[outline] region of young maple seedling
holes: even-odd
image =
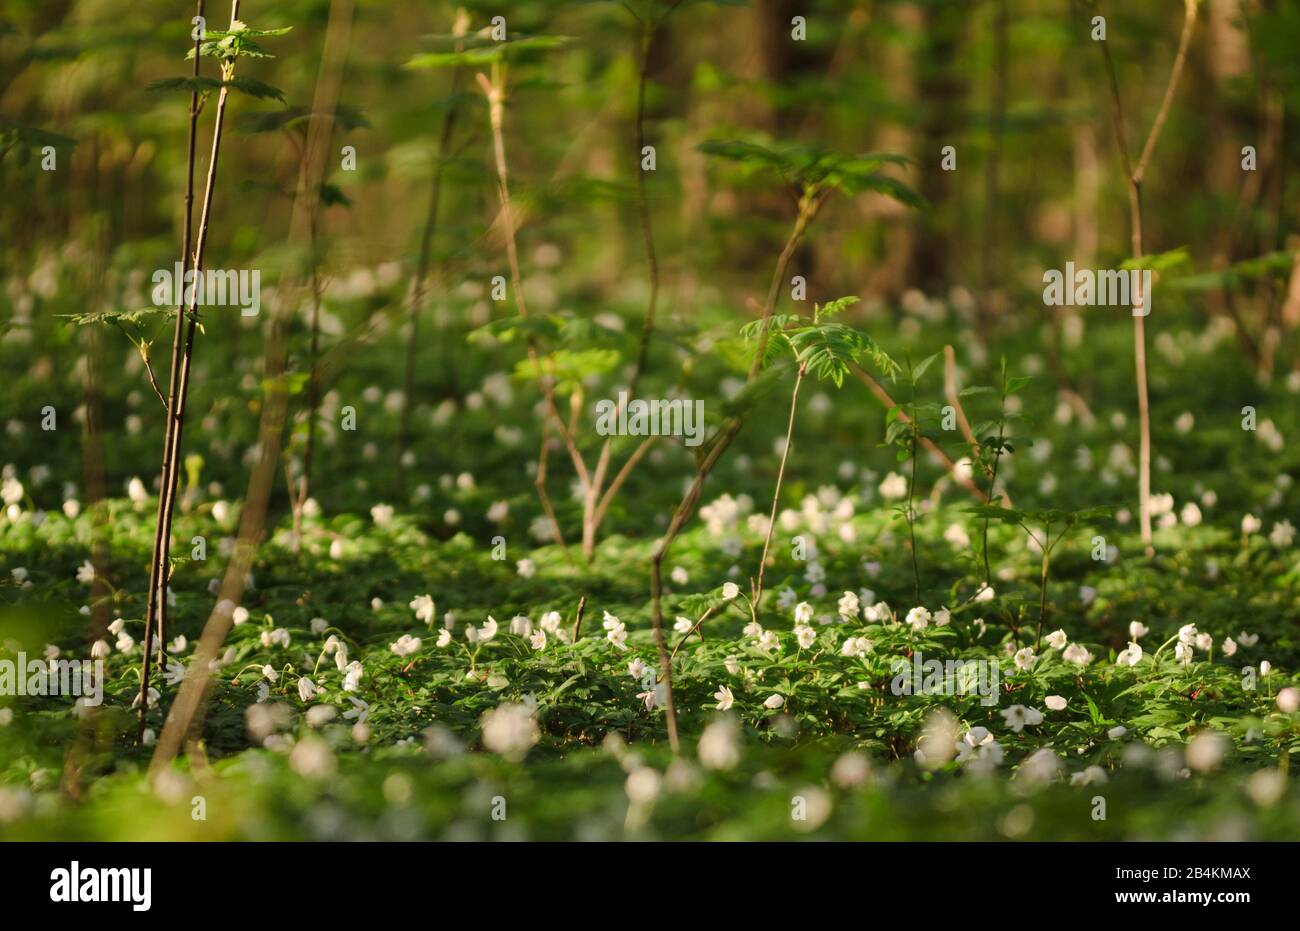
[[[867,335],[832,318],[860,300],[855,296],[846,296],[823,305],[815,304],[812,318],[795,314],[778,314],[746,324],[741,331],[746,342],[764,341],[767,358],[760,361],[764,366],[787,350],[793,357],[797,375],[791,393],[789,416],[757,578],[751,581],[751,608],[755,616],[761,604],[766,563],[775,525],[781,489],[791,448],[801,384],[809,374],[821,381],[832,381],[837,388],[842,386],[844,376],[867,355],[882,374],[892,377],[900,371],[899,366]]]
[[[793,227],[777,260],[760,315],[763,330],[758,335],[758,345],[747,374],[745,387],[729,406],[730,414],[697,451],[696,475],[672,514],[666,530],[654,548],[651,567],[652,620],[660,667],[665,678],[665,715],[670,745],[675,754],[680,749],[662,612],[662,565],[678,535],[694,513],[707,478],[741,430],[748,408],[756,402],[763,389],[762,369],[768,339],[767,322],[774,313],[791,261],[809,226],[829,197],[838,190],[850,194],[866,191],[880,192],[914,208],[925,204],[922,198],[900,181],[881,172],[883,166],[905,164],[908,159],[894,155],[847,155],[795,144],[766,145],[749,141],[712,141],[698,146],[701,152],[736,162],[747,171],[777,175],[795,199],[797,211]]]
[[[914,576],[914,597],[916,605],[921,605],[921,580],[915,533],[918,514],[914,505],[920,444],[927,438],[937,444],[942,438],[926,433],[923,424],[932,420],[937,423],[941,415],[941,407],[933,403],[920,404],[917,399],[917,387],[921,378],[942,353],[935,353],[915,365],[906,356],[906,373],[910,400],[904,405],[897,404],[887,412],[884,445],[897,447],[896,459],[899,463],[910,462],[910,477],[907,482],[908,487],[906,504],[895,507],[896,519],[905,520],[908,525],[911,559]]]
[[[1006,499],[1005,491],[999,492],[997,485],[1000,465],[1003,455],[1014,454],[1017,437],[1007,435],[1006,429],[1008,421],[1020,417],[1019,411],[1008,410],[1007,400],[1030,383],[1030,376],[1009,376],[1005,356],[1000,359],[1000,380],[998,389],[986,386],[971,386],[960,392],[962,398],[985,394],[998,393],[999,407],[996,419],[975,424],[971,432],[977,439],[974,464],[975,470],[987,479],[986,502],[991,504]],[[992,591],[991,570],[988,546],[989,515],[985,515],[982,522],[980,551],[984,570],[984,588]]]

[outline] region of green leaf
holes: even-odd
[[[156,80],[146,84],[146,90],[153,92],[182,91],[189,93],[203,93],[218,90],[223,86],[223,82],[215,78],[199,76],[180,76]]]
[[[1186,247],[1180,247],[1161,253],[1145,255],[1140,258],[1130,258],[1121,263],[1120,268],[1124,270],[1144,270],[1148,269],[1161,274],[1190,263],[1190,256]]]
[[[284,27],[266,30],[259,30],[249,29],[236,19],[234,26],[243,28],[234,28],[230,30],[205,30],[204,39],[218,39],[230,36],[238,36],[247,38],[264,37],[276,37],[286,35],[291,31],[293,27]]]
[[[1005,393],[1009,395],[1015,394],[1029,384],[1031,380],[1031,376],[1013,376],[1007,380],[1006,384]]]
[[[154,307],[150,306],[133,310],[118,310],[100,311],[63,315],[58,315],[76,325],[101,324],[117,325],[123,323],[139,323],[150,317],[160,314],[175,314],[174,308],[166,307]]]
[[[822,305],[815,305],[814,320],[819,321],[838,315],[851,306],[858,303],[860,299],[855,296],[845,296]]]
[[[200,54],[205,57],[213,57],[221,59],[233,59],[241,57],[268,58],[275,57],[251,39],[255,37],[277,37],[287,34],[292,27],[286,27],[267,30],[253,30],[245,27],[228,30],[206,30],[200,46]],[[194,49],[190,48],[186,55],[186,60],[192,60],[194,56]],[[236,21],[237,26],[244,25]]]
[[[180,76],[153,81],[146,85],[146,90],[154,92],[181,91],[188,93],[207,93],[224,88],[230,88],[260,99],[274,99],[284,103],[283,92],[270,85],[252,78],[237,77],[225,82],[210,77]]]
[[[617,351],[605,349],[570,350],[561,348],[546,356],[539,356],[536,363],[530,358],[526,358],[517,363],[515,369],[516,377],[525,380],[534,380],[541,376],[553,378],[555,391],[560,394],[572,394],[589,376],[609,373],[617,364],[621,357]]]
[[[22,144],[32,148],[40,148],[48,145],[58,149],[72,149],[78,144],[75,139],[41,129],[20,124],[0,114],[0,155],[13,145]]]
[[[572,40],[566,36],[544,36],[538,35],[498,41],[483,37],[465,37],[461,40],[463,48],[417,54],[407,61],[404,67],[414,69],[439,68],[463,66],[474,67],[491,64],[505,59],[508,54],[524,51],[545,51],[557,48]]]
[[[284,103],[285,99],[282,91],[275,87],[259,80],[246,77],[234,77],[226,85],[258,99],[274,99]]]
[[[924,200],[899,180],[878,172],[884,165],[904,165],[910,161],[905,157],[891,154],[848,155],[792,143],[771,143],[746,140],[710,140],[696,147],[703,153],[737,162],[751,170],[774,171],[792,184],[839,188],[850,194],[870,190],[885,194],[913,207],[924,206]]]
[[[466,338],[472,343],[479,343],[492,337],[501,342],[510,342],[521,337],[544,338],[554,340],[561,334],[563,323],[562,318],[554,315],[534,315],[526,318],[515,315],[492,321],[470,332]]]
[[[943,353],[939,351],[927,357],[917,364],[912,370],[912,379],[913,383],[917,383],[928,369]]]
[[[1300,253],[1284,251],[1278,251],[1239,261],[1224,270],[1183,277],[1171,283],[1174,288],[1190,292],[1200,292],[1218,288],[1229,288],[1245,282],[1273,275],[1286,276],[1294,268]]]

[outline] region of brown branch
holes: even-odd
[[[537,468],[534,484],[542,507],[550,523],[553,538],[561,550],[567,563],[572,566],[573,562],[567,546],[546,488],[548,452],[548,421],[543,418]]]
[[[267,508],[277,469],[288,398],[283,387],[274,388],[263,406],[259,430],[260,457],[251,470],[235,551],[224,575],[217,605],[207,619],[186,676],[169,711],[149,767],[150,780],[157,780],[199,725],[212,677],[211,662],[216,659],[233,623],[232,610],[243,598],[247,575],[253,565],[264,530]],[[318,79],[307,136],[308,156],[303,160],[290,223],[289,241],[295,245],[308,239],[310,219],[318,203],[334,109],[338,99],[354,8],[354,0],[332,0]],[[269,331],[264,367],[269,384],[279,386],[287,360],[286,334],[288,323],[297,306],[299,283],[291,279],[282,287]]]
[[[603,521],[608,508],[616,494],[641,458],[647,453],[658,437],[649,436],[637,447],[611,482],[600,501],[593,519],[594,524],[598,527]]]
[[[508,166],[504,144],[504,76],[499,63],[494,63],[494,81],[481,72],[476,75],[476,79],[488,102],[502,219],[505,229],[505,242],[515,301],[521,320],[529,317],[522,285],[522,278],[516,240],[516,226],[508,179]],[[584,487],[590,484],[590,477],[573,435],[560,412],[555,400],[553,366],[548,358],[545,373],[534,337],[530,333],[527,340],[528,354],[551,417],[555,420],[575,468]]]
[[[956,372],[955,353],[951,345],[945,345],[944,349],[945,359],[945,393],[950,405],[954,408],[958,426],[963,436],[972,448],[972,456],[978,456],[980,447],[979,441],[975,437],[960,401]]]
[[[1131,175],[1133,182],[1140,185],[1166,121],[1186,59],[1197,13],[1198,0],[1184,0],[1185,16],[1178,47],[1169,79],[1160,108],[1146,140],[1139,160]]]
[[[146,350],[142,350],[141,354],[144,363],[150,384],[155,394],[161,403],[165,412],[168,407],[168,403],[166,398],[162,392]]]
[[[1131,167],[1122,129],[1123,116],[1120,90],[1114,65],[1105,42],[1100,43],[1108,70],[1117,136],[1128,179],[1128,195],[1132,258],[1139,261],[1143,254],[1141,186],[1155,146],[1164,126],[1185,62],[1196,17],[1198,0],[1184,0],[1185,15],[1178,47],[1163,98],[1136,165]],[[1142,293],[1140,287],[1132,305],[1145,313],[1134,314],[1134,356],[1139,415],[1139,519],[1141,536],[1148,557],[1154,554],[1150,508],[1150,479],[1151,445],[1148,380],[1146,359],[1145,312],[1149,310],[1149,296]]]
[[[183,337],[186,329],[185,308],[185,272],[192,266],[197,279],[201,258],[191,254],[197,126],[200,104],[197,88],[192,91],[187,142],[187,176],[184,200],[184,227],[182,233],[182,277],[178,285],[176,316],[170,365],[159,495],[151,557],[146,607],[140,698],[140,717],[137,740],[142,742],[148,706],[149,670],[156,627],[159,644],[159,669],[165,666],[165,617],[167,608],[165,571],[170,543],[174,458],[177,448],[175,437],[183,365],[181,360]],[[202,33],[194,42],[193,76],[197,79],[200,74]],[[202,18],[204,11],[204,0],[197,0],[196,16]],[[219,122],[214,131],[214,164],[216,143],[221,129]],[[238,0],[233,0],[232,21],[237,17]],[[151,380],[154,374],[146,361]],[[223,99],[227,90],[222,86]]]

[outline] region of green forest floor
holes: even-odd
[[[476,464],[470,453],[509,423],[533,428],[531,383],[518,383],[422,440],[404,504],[382,474],[391,412],[372,397],[361,439],[380,449],[349,449],[337,433],[321,466],[322,497],[295,553],[285,515],[264,546],[216,676],[203,738],[210,767],[180,763],[150,791],[143,776],[153,747],[134,747],[144,581],[156,502],[141,491],[108,502],[112,617],[104,706],[91,718],[97,739],[81,773],[79,799],[64,791],[66,756],[85,725],[66,697],[0,697],[0,835],[8,839],[646,838],[1067,839],[1293,838],[1300,835],[1300,797],[1288,759],[1299,751],[1300,553],[1292,541],[1300,416],[1294,377],[1260,389],[1228,356],[1230,341],[1172,332],[1153,389],[1157,502],[1156,557],[1144,558],[1133,509],[1131,381],[1119,376],[1091,382],[1091,423],[1059,406],[1041,359],[1027,346],[1009,364],[1037,375],[1023,394],[1035,444],[1016,451],[1004,476],[1017,507],[1119,505],[1118,517],[1075,526],[1053,554],[1042,643],[1037,642],[1040,560],[1020,528],[994,523],[988,531],[994,598],[976,598],[985,577],[972,498],[924,461],[917,489],[919,589],[892,486],[893,451],[882,449],[884,410],[854,381],[836,393],[810,393],[798,426],[757,629],[746,603],[778,458],[772,451],[783,403],[754,418],[705,491],[702,509],[665,561],[668,623],[714,611],[672,661],[684,752],[673,758],[653,683],[657,658],[650,625],[649,564],[654,538],[689,473],[685,453],[667,449],[620,498],[591,566],[536,541],[537,505],[523,468],[535,439]],[[52,447],[31,423],[5,442],[7,516],[0,519],[4,659],[57,646],[65,657],[85,657],[92,515],[61,510],[80,474],[75,431]],[[229,435],[210,423],[187,434],[226,487],[190,480],[175,539],[210,542],[201,564],[178,542],[173,632],[187,638],[173,659],[187,663],[214,603],[242,473]],[[913,657],[998,661],[1001,676],[995,694],[895,694],[896,663]],[[107,457],[115,476],[150,478],[152,436],[126,435]],[[1092,352],[1124,360],[1127,328],[1099,329]],[[148,726],[155,735],[179,686],[164,680]],[[460,370],[460,382],[501,386],[496,373]],[[364,373],[339,388],[343,396],[366,396]],[[1241,406],[1257,408],[1257,430],[1243,432]],[[571,528],[577,502],[561,502],[561,520]],[[576,644],[572,632],[580,598],[587,606]],[[505,558],[493,559],[496,534],[509,541]],[[553,479],[556,500],[572,476]]]

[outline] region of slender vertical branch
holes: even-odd
[[[955,354],[952,344],[944,346],[945,362],[945,394],[949,403],[953,408],[957,424],[963,437],[971,447],[972,456],[977,456],[979,452],[979,443],[973,432],[960,400],[960,389],[957,378]]]
[[[549,418],[543,418],[542,422],[536,473],[534,484],[543,511],[550,525],[553,539],[561,551],[567,563],[572,566],[573,562],[559,525],[558,520],[546,487],[549,449]]]
[[[649,294],[639,342],[638,354],[628,389],[628,397],[634,397],[645,368],[654,330],[660,286],[660,275],[646,184],[646,171],[639,167],[645,147],[645,123],[646,99],[651,52],[658,30],[683,0],[675,0],[658,21],[652,15],[642,20],[633,13],[640,27],[638,36],[639,58],[634,163],[638,165],[637,177],[638,211],[646,256]],[[585,489],[582,541],[584,558],[590,561],[594,556],[596,536],[614,494],[648,447],[644,443],[633,452],[608,490],[603,489],[609,463],[613,436],[605,438],[592,474],[592,483]]]
[[[646,186],[646,172],[639,167],[645,147],[645,109],[650,55],[658,25],[650,18],[643,22],[641,33],[636,120],[636,149],[638,208],[645,249],[650,290],[641,335],[637,359],[629,389],[629,396],[633,396],[646,363],[655,321],[659,289],[659,271]]]
[[[319,342],[322,293],[319,268],[317,219],[313,218],[311,230],[311,256],[310,285],[312,301],[310,324],[307,435],[304,452],[303,469],[296,497],[295,515],[301,511],[308,495],[311,482],[316,442],[317,420],[320,397],[320,387],[317,369],[320,361]]]
[[[202,272],[229,91],[228,82],[235,76],[236,58],[226,58],[221,61],[222,86],[219,92],[213,131],[212,146],[205,184],[203,205],[193,252],[194,286],[191,290],[185,315],[188,319],[174,404],[169,412],[170,419],[168,469],[164,476],[162,492],[166,497],[159,534],[161,549],[156,560],[157,578],[154,594],[158,607],[159,666],[165,665],[165,624],[164,617],[169,570],[169,547],[179,479],[180,451],[184,427],[194,343],[198,322],[198,277]],[[142,739],[146,715],[152,626],[146,622],[143,669],[141,678],[140,735]],[[232,27],[239,15],[240,0],[232,0],[231,15]]]
[[[163,538],[164,515],[170,507],[168,479],[171,468],[173,414],[180,371],[180,357],[184,328],[184,290],[185,274],[191,265],[191,249],[197,126],[199,111],[199,94],[196,81],[190,103],[187,149],[187,177],[184,198],[184,222],[182,232],[181,267],[182,274],[177,303],[170,367],[168,393],[165,400],[166,414],[158,505],[152,549],[146,607],[145,660],[147,666],[151,652],[154,627],[158,625],[158,640],[164,641],[167,583],[165,577],[167,544]],[[193,76],[198,79],[200,72],[202,37],[195,38]],[[204,0],[197,0],[196,17],[204,15]],[[165,653],[165,642],[160,651],[160,669]]]
[[[180,393],[182,339],[185,326],[185,284],[187,271],[193,266],[196,279],[199,271],[191,256],[197,127],[199,104],[197,81],[200,73],[203,33],[196,30],[193,71],[196,84],[191,96],[187,143],[187,176],[184,200],[184,223],[182,233],[181,279],[178,284],[176,316],[169,376],[159,493],[147,595],[140,696],[140,717],[138,738],[142,740],[148,705],[149,667],[152,657],[155,632],[157,637],[159,670],[164,667],[166,651],[166,620],[171,513],[173,509],[171,475],[174,470],[176,412]],[[196,17],[204,17],[204,1],[197,0]]]
[[[1128,179],[1128,196],[1132,258],[1139,261],[1143,254],[1141,185],[1165,123],[1184,67],[1197,13],[1198,0],[1184,0],[1185,15],[1178,47],[1160,107],[1135,165],[1131,165],[1123,131],[1123,117],[1120,90],[1115,68],[1105,41],[1100,43],[1109,75],[1117,138]],[[1142,293],[1140,283],[1134,299],[1135,311],[1140,308],[1142,312],[1134,314],[1134,352],[1139,414],[1139,521],[1142,540],[1148,556],[1153,555],[1150,503],[1150,474],[1151,450],[1149,397],[1146,358],[1145,314],[1149,311],[1150,296]]]
[[[205,624],[186,676],[164,722],[149,769],[150,780],[156,780],[190,737],[200,726],[212,676],[210,662],[216,658],[233,623],[230,606],[240,603],[262,537],[269,498],[280,460],[280,448],[287,405],[282,380],[287,361],[286,336],[288,319],[298,306],[299,283],[288,275],[282,282],[268,331],[264,368],[269,385],[273,386],[262,409],[258,438],[261,454],[251,470],[234,553],[225,572],[217,604]],[[296,248],[310,236],[308,219],[317,208],[329,137],[332,129],[354,12],[354,0],[331,0],[321,62],[307,135],[307,153],[302,163],[290,222],[289,243]]]
[[[780,493],[792,442],[792,437],[796,416],[799,391],[807,371],[806,364],[801,363],[798,368],[792,394],[785,441],[780,462],[766,534],[752,599],[753,611],[757,613],[762,599],[765,568],[775,525]]]
[[[920,420],[916,408],[916,378],[909,369],[909,379],[911,383],[911,397],[913,416],[910,433],[911,474],[908,486],[907,518],[909,530],[911,558],[914,575],[914,583],[915,605],[921,606],[921,591],[919,567],[916,544],[915,529],[916,514],[914,504],[915,489],[917,478],[918,456],[918,444],[921,433]]]
[[[1050,522],[1046,522],[1045,526],[1044,537],[1042,544],[1043,551],[1040,576],[1040,594],[1039,615],[1035,646],[1035,651],[1041,650],[1042,633],[1045,621],[1046,607],[1046,597],[1049,572],[1051,547]]]
[[[509,177],[504,138],[505,67],[499,61],[493,64],[493,78],[479,72],[476,78],[488,102],[501,213],[513,294],[521,319],[527,319],[528,315],[518,254],[513,206],[509,189]],[[591,488],[592,480],[572,432],[559,410],[555,398],[553,374],[544,363],[533,336],[530,332],[527,338],[527,352],[545,401],[548,415],[556,425],[584,490]],[[544,488],[538,486],[539,498],[557,540],[562,540],[563,536]]]
[[[990,504],[995,501],[997,476],[1004,443],[1006,418],[1006,395],[1007,379],[1004,357],[1002,366],[997,446],[993,452],[993,461],[989,471],[990,478],[987,500]],[[988,542],[989,516],[985,515],[983,523],[981,548],[985,572],[986,588],[992,590]]]
[[[187,406],[194,341],[198,325],[198,276],[202,274],[204,255],[209,227],[229,90],[226,85],[219,92],[213,131],[212,146],[205,183],[203,204],[192,259],[192,265],[195,282],[190,295],[185,316],[188,320],[180,362],[180,370],[174,404],[169,412],[171,419],[169,467],[164,483],[164,492],[167,497],[163,513],[162,546],[158,562],[159,636],[160,640],[159,663],[165,663],[165,630],[166,590],[170,566],[168,556],[180,467],[180,450]],[[233,58],[222,61],[223,81],[233,77],[235,65]],[[232,23],[239,17],[239,0],[232,0]]]
[[[429,202],[420,242],[416,273],[412,288],[409,329],[406,356],[403,401],[399,425],[397,459],[399,464],[410,443],[410,418],[414,400],[419,326],[431,263],[432,248],[437,230],[442,191],[442,181],[458,113],[456,98],[462,77],[462,68],[458,66],[452,70],[448,103],[443,115],[435,152]],[[468,30],[468,16],[459,16],[453,27],[453,35],[462,37]],[[458,40],[454,45],[458,52],[464,44]]]

